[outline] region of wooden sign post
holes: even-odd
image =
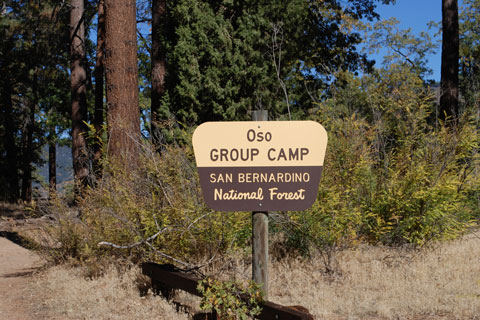
[[[313,121],[266,121],[268,117],[265,110],[253,111],[253,121],[233,122],[207,122],[200,125],[195,131],[192,139],[203,196],[206,204],[215,211],[252,211],[252,249],[253,257],[252,278],[258,283],[262,283],[266,298],[268,297],[268,211],[301,211],[309,208],[317,198],[318,188],[326,150],[327,136],[325,129],[319,124]]]
[[[268,301],[269,290],[268,253],[268,211],[252,211],[252,280],[259,284],[262,284],[262,288],[265,300]],[[268,121],[268,114],[267,110],[257,110],[252,112],[252,121]]]

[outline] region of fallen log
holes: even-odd
[[[152,284],[159,289],[160,293],[165,291],[169,296],[172,293],[168,293],[169,289],[179,289],[190,293],[197,296],[202,296],[198,289],[197,290],[198,283],[201,279],[193,275],[191,275],[181,270],[170,264],[162,265],[150,262],[142,263],[142,273],[152,279]],[[304,308],[300,306],[295,306],[289,307],[280,305],[269,301],[259,303],[262,310],[258,318],[262,320],[311,320],[315,318]]]

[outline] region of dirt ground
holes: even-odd
[[[35,274],[39,270],[42,265],[42,260],[33,252],[19,245],[23,241],[16,233],[16,227],[19,222],[23,225],[31,220],[31,214],[22,206],[3,203],[0,203],[0,319],[19,320],[41,319],[38,312],[41,308],[40,298],[32,293],[29,288]]]
[[[0,319],[19,320],[39,319],[34,310],[39,306],[35,306],[35,299],[27,288],[32,276],[41,266],[41,259],[30,251],[18,245],[4,237],[0,237]]]

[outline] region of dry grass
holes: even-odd
[[[365,247],[338,253],[338,273],[332,276],[324,273],[324,267],[319,258],[306,261],[289,259],[272,263],[270,267],[270,300],[285,305],[303,305],[318,319],[480,319],[480,232],[476,232],[456,241],[437,244],[420,250]],[[174,306],[161,299],[150,294],[141,298],[137,286],[138,271],[131,271],[123,275],[112,269],[104,277],[87,281],[79,270],[62,267],[56,267],[47,271],[36,285],[37,291],[46,294],[46,318],[67,319],[189,319],[185,313],[177,313]],[[230,275],[246,279],[250,278],[250,266],[239,259],[232,259],[228,267]],[[182,299],[186,304],[198,302],[184,294]]]
[[[139,281],[139,272],[134,269],[122,274],[113,268],[106,272],[104,276],[93,279],[86,279],[83,268],[73,268],[65,266],[57,266],[46,271],[33,286],[32,290],[43,297],[43,304],[40,312],[43,319],[126,319],[188,319],[186,313],[177,313],[175,306],[167,302],[159,296],[153,296],[150,291],[141,298],[139,288],[144,286]]]
[[[341,274],[333,278],[322,273],[323,268],[319,261],[276,263],[271,269],[271,300],[283,304],[300,304],[306,307],[319,319],[480,319],[480,231],[453,242],[438,244],[431,248],[425,248],[418,251],[372,247],[338,253],[338,261]]]

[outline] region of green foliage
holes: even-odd
[[[460,37],[460,84],[461,92],[465,100],[465,107],[468,109],[478,110],[480,106],[480,25],[480,1],[476,0],[465,0],[461,8],[459,17]]]
[[[366,46],[369,52],[378,54],[381,49],[386,50],[386,53],[383,58],[382,64],[387,66],[393,63],[400,64],[406,64],[415,72],[424,77],[430,75],[431,71],[427,66],[427,57],[435,53],[438,46],[432,41],[430,34],[426,32],[422,32],[418,35],[413,34],[411,28],[404,30],[398,28],[399,21],[395,18],[391,18],[386,20],[381,20],[372,25],[367,24],[363,27],[367,30],[366,42]]]
[[[241,283],[230,281],[221,281],[210,278],[199,282],[197,288],[202,294],[202,300],[199,307],[203,310],[216,310],[221,319],[230,320],[240,319],[244,320],[255,317],[260,314],[261,310],[259,303],[263,301],[261,290],[259,285],[251,280],[245,287]]]
[[[480,142],[476,114],[465,113],[458,128],[452,129],[436,121],[434,95],[408,64],[391,64],[389,68],[358,78],[349,73],[337,73],[338,83],[332,89],[332,97],[317,106],[317,113],[311,117],[325,126],[329,136],[327,151],[317,202],[308,211],[287,213],[288,217],[273,222],[273,230],[284,235],[283,245],[306,256],[313,249],[318,249],[324,258],[327,271],[333,271],[335,249],[357,245],[362,242],[391,245],[423,245],[429,241],[455,238],[478,223],[480,214],[479,206],[480,158],[478,153]]]
[[[365,56],[358,53],[355,47],[361,40],[359,34],[345,31],[341,26],[348,20],[370,19],[374,17],[374,1],[364,0],[307,2],[302,0],[284,2],[272,1],[226,1],[214,2],[201,0],[189,1],[167,2],[167,22],[162,33],[162,47],[166,48],[167,58],[166,92],[162,104],[162,117],[169,119],[174,118],[186,126],[217,120],[244,120],[249,118],[248,111],[261,108],[268,109],[271,117],[283,117],[287,111],[286,95],[290,104],[295,106],[292,111],[297,119],[312,105],[311,96],[321,97],[331,80],[331,75],[338,70],[356,70],[365,65],[370,65]]]
[[[0,61],[0,71],[3,76],[0,80],[0,102],[2,106],[2,112],[0,116],[0,150],[2,154],[1,167],[1,176],[10,177],[11,181],[0,181],[0,189],[7,189],[1,193],[14,202],[18,196],[18,179],[12,176],[19,176],[25,169],[41,162],[39,151],[44,143],[55,141],[69,124],[64,104],[69,100],[68,61],[67,55],[69,43],[68,28],[64,28],[68,14],[67,7],[52,1],[29,1],[25,2],[13,1],[3,1],[0,19]],[[3,153],[14,160],[7,164],[3,162]],[[32,142],[30,148],[25,142],[30,137]],[[31,122],[33,112],[35,121]]]
[[[85,228],[78,252],[80,258],[99,257],[111,254],[137,262],[141,260],[172,261],[188,264],[192,264],[220,253],[224,253],[232,247],[244,247],[247,240],[243,235],[249,228],[249,215],[245,213],[232,214],[216,212],[207,208],[203,202],[191,148],[168,145],[158,154],[145,144],[136,167],[127,169],[107,159],[103,165],[105,169],[95,188],[88,189],[83,198],[78,200],[78,207],[81,212],[81,221]]]
[[[378,74],[364,77],[360,82],[356,79],[351,79],[351,85],[336,91],[331,101],[319,106],[328,110],[335,105],[336,118],[325,118],[319,113],[319,118],[325,125],[330,138],[318,203],[310,210],[309,223],[313,224],[311,238],[338,244],[361,239],[388,244],[412,243],[420,245],[431,239],[451,239],[467,229],[478,214],[478,208],[469,204],[469,194],[474,192],[478,175],[472,168],[478,168],[478,147],[480,141],[473,122],[465,118],[463,126],[453,131],[439,123],[435,128],[429,125],[433,108],[433,97],[420,79],[406,67],[393,65],[387,70],[381,70]],[[345,105],[356,91],[356,105]],[[357,91],[358,86],[362,87],[363,93]]]

